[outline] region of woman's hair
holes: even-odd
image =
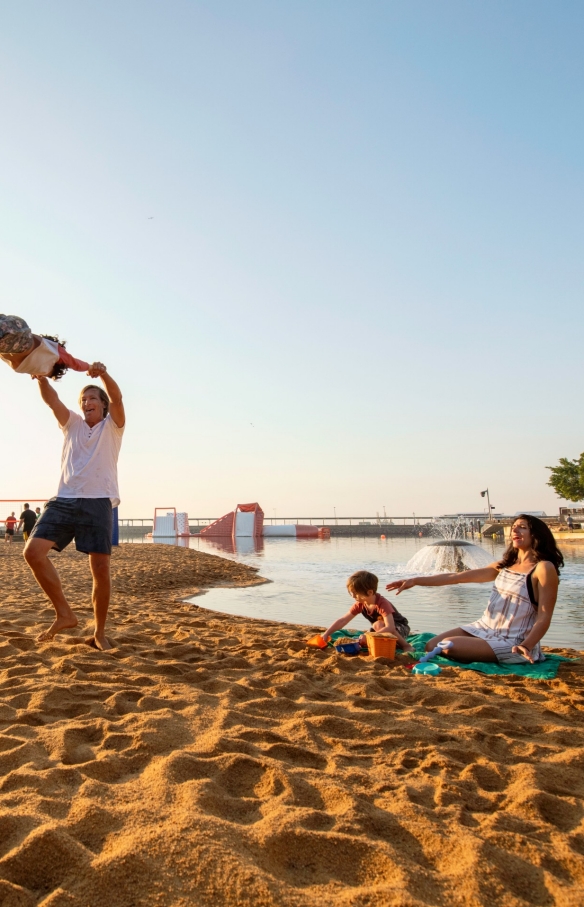
[[[80,393],[79,398],[81,401],[82,396],[90,389],[97,391],[104,406],[104,418],[108,415],[110,403],[110,400],[106,392],[100,387],[96,385],[91,384],[86,386],[82,389]]]
[[[347,589],[352,595],[354,593],[367,595],[371,591],[376,592],[378,587],[378,577],[367,571],[362,570],[354,573],[350,576],[347,582]]]
[[[54,366],[52,371],[48,377],[55,381],[60,379],[68,370],[67,367],[57,362]],[[43,338],[57,343],[64,348],[66,347],[66,341],[60,340],[58,336],[48,335],[39,335]]]
[[[560,574],[560,568],[564,566],[564,558],[558,547],[551,531],[547,525],[537,517],[526,514],[519,514],[514,521],[521,520],[527,522],[532,538],[532,548],[538,561],[550,561],[554,566],[558,574]],[[499,569],[509,567],[516,563],[518,558],[518,549],[514,547],[511,541],[498,564]]]

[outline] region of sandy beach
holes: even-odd
[[[114,592],[108,634],[117,648],[104,654],[81,644],[91,617],[87,558],[70,550],[58,556],[58,566],[81,626],[51,643],[38,644],[35,637],[50,621],[52,613],[16,547],[1,550],[0,904],[4,907],[143,907],[321,905],[368,907],[431,905],[556,905],[580,907],[584,897],[584,662],[562,665],[557,680],[545,682],[447,669],[437,678],[412,676],[401,664],[307,649],[303,640],[316,629],[219,615],[180,600],[215,585],[248,585],[262,581],[253,568],[188,549],[127,544],[113,553]]]

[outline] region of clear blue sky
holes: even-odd
[[[258,499],[269,516],[376,513],[424,514],[481,509],[479,491],[488,485],[497,510],[558,509],[545,466],[584,450],[581,426],[583,297],[583,4],[576,2],[266,0],[30,2],[3,4],[0,64],[1,311],[24,316],[36,332],[60,333],[76,356],[104,360],[124,391],[129,420],[120,463],[122,516],[147,516],[155,505],[174,505],[194,515],[219,515],[240,502]],[[51,495],[57,488],[61,436],[32,382],[2,366],[1,497]],[[84,378],[69,372],[58,387],[64,402],[73,407]]]

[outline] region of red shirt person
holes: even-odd
[[[5,541],[9,543],[11,542],[14,535],[15,528],[18,521],[15,516],[15,512],[11,512],[13,513],[5,519]]]

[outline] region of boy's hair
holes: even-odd
[[[365,595],[372,591],[377,593],[378,583],[378,577],[372,573],[364,570],[353,573],[347,581],[347,588],[350,593],[364,594]]]
[[[65,366],[57,362],[54,366],[52,371],[48,377],[55,381],[60,379],[69,369]],[[39,335],[43,338],[54,342],[65,348],[66,346],[66,341],[60,340],[58,336],[54,335]]]

